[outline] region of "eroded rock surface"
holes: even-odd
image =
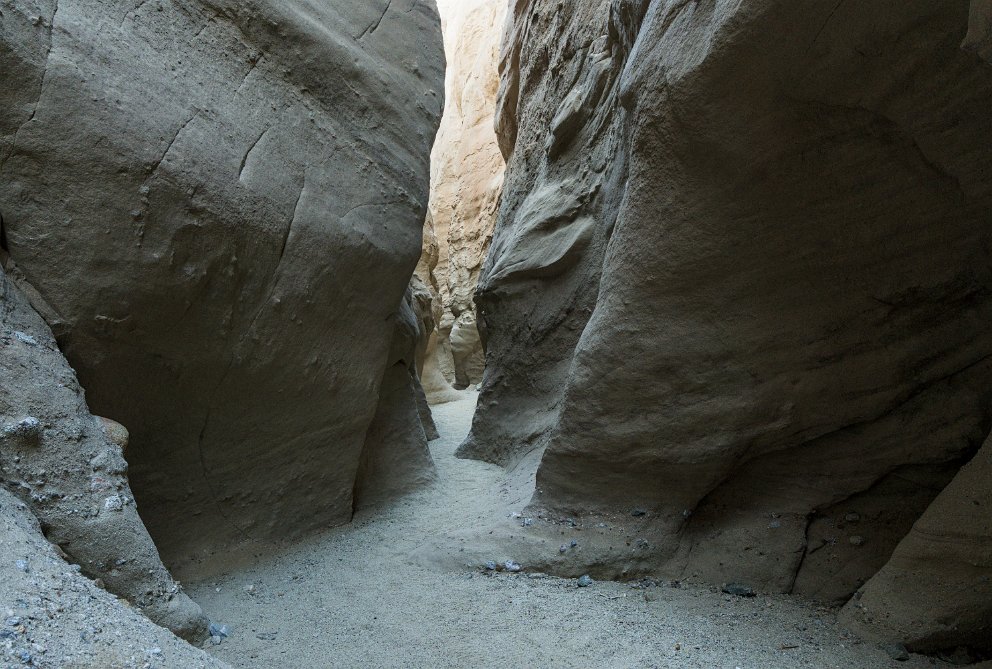
[[[992,274],[989,267],[992,157],[984,141],[992,128],[992,69],[982,58],[982,3],[912,1],[687,3],[674,0],[595,0],[568,4],[521,0],[513,3],[502,58],[497,128],[508,166],[499,220],[477,295],[490,357],[473,431],[461,454],[511,465],[536,448],[546,447],[529,516],[539,520],[523,534],[549,540],[571,526],[584,529],[583,550],[556,555],[538,541],[524,557],[563,573],[621,577],[645,572],[844,601],[886,562],[906,532],[986,438],[992,395]]]
[[[393,333],[392,319],[417,261],[428,192],[428,158],[441,110],[443,57],[437,8],[427,0],[345,1],[206,0],[139,2],[100,0],[4,2],[0,34],[0,80],[6,112],[0,120],[0,201],[6,246],[47,308],[42,310],[79,375],[94,410],[128,426],[132,483],[144,518],[170,561],[189,559],[197,549],[244,539],[284,538],[349,520],[360,455],[376,409]]]
[[[9,490],[29,506],[42,525],[49,540],[60,547],[89,577],[102,579],[110,591],[129,601],[156,622],[189,639],[205,639],[208,621],[199,608],[185,594],[163,566],[155,546],[138,515],[127,477],[127,466],[121,444],[126,444],[126,430],[120,425],[91,415],[75,373],[63,357],[49,328],[0,267],[0,495]],[[26,531],[23,521],[31,512],[17,510],[3,497],[1,516]],[[0,543],[5,553],[0,569],[8,571],[16,562],[5,554],[15,546],[6,535]],[[4,597],[0,606],[7,607],[14,601]],[[39,530],[36,544],[43,542]]]
[[[425,383],[433,402],[456,397],[446,390],[450,385],[460,389],[480,383],[486,363],[477,324],[473,299],[483,262],[492,239],[505,167],[493,126],[498,80],[499,43],[507,8],[506,0],[442,0],[438,3],[443,18],[447,61],[445,111],[432,155],[432,188],[422,264],[418,271],[425,283],[434,287],[441,305],[436,341],[431,344],[428,366],[437,370],[444,381],[431,372],[431,383]]]

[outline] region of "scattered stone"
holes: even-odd
[[[781,521],[776,519],[777,520],[773,520],[768,524],[769,529],[777,529],[781,527]]]
[[[577,587],[582,588],[588,587],[592,585],[594,581],[589,575],[583,575],[578,579],[577,583]]]
[[[216,646],[221,644],[222,642],[222,637],[218,635],[214,635],[210,637],[210,641],[212,645]]]
[[[845,517],[845,521],[848,522],[855,523],[859,522],[861,518],[859,514],[855,512],[851,512],[853,513],[848,513]]]
[[[485,570],[490,571],[495,571],[497,568],[497,563],[492,560],[488,560],[484,565]]]
[[[124,505],[124,501],[122,497],[118,495],[114,495],[105,499],[104,506],[105,510],[118,512],[123,511]]]
[[[564,544],[562,544],[558,549],[560,554],[564,554],[567,552],[568,548],[569,547]]]
[[[504,564],[504,569],[508,572],[514,573],[519,572],[523,569],[520,564],[512,560],[507,560]]]
[[[26,344],[30,346],[37,346],[38,344],[37,339],[30,335],[20,331],[14,331],[14,337],[21,342]]]
[[[277,633],[275,632],[265,632],[255,635],[260,640],[268,641],[272,641],[276,639]]]
[[[6,625],[11,627],[15,627],[21,624],[21,618],[16,616],[10,616],[5,621]]]
[[[902,662],[910,660],[910,654],[904,645],[897,643],[885,645],[884,649],[887,654],[894,660]]]
[[[223,638],[227,638],[229,635],[229,629],[227,625],[221,625],[213,622],[209,624],[208,632],[211,637],[215,636]]]
[[[722,592],[733,596],[751,598],[756,596],[756,592],[746,585],[735,583],[731,583],[722,585]]]
[[[531,518],[524,518],[521,522],[521,526],[524,527],[529,527],[533,525],[533,519]]]
[[[571,539],[570,546],[572,548],[576,548],[578,545],[578,541],[573,539],[572,541]]]
[[[15,565],[17,569],[27,574],[30,570],[29,564],[27,560],[20,559],[15,561]]]
[[[31,416],[29,416],[16,423],[5,427],[2,432],[4,436],[14,438],[26,442],[37,442],[41,436],[42,426],[40,420]]]
[[[244,587],[244,592],[249,595],[254,596],[256,593],[256,589],[254,584],[250,584]]]
[[[645,516],[648,512],[644,509],[640,508],[636,508],[631,511],[631,515],[634,517],[638,517]]]
[[[854,535],[849,538],[850,544],[854,546],[860,546],[864,545],[865,541],[864,537],[858,535]]]

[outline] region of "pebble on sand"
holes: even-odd
[[[756,592],[751,588],[745,585],[736,583],[730,583],[722,586],[722,592],[733,596],[750,598],[756,596]]]

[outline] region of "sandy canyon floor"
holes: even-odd
[[[456,459],[452,453],[469,431],[476,396],[468,393],[465,400],[434,407],[441,438],[430,444],[440,477],[434,486],[386,506],[360,512],[352,523],[280,553],[242,557],[234,568],[229,554],[223,571],[195,564],[179,575],[213,620],[228,626],[231,635],[219,645],[207,644],[208,651],[236,667],[267,669],[298,667],[521,668],[525,667],[758,669],[922,667],[943,666],[921,656],[897,663],[881,647],[849,637],[837,624],[832,612],[785,596],[736,598],[708,589],[659,587],[635,588],[628,584],[598,582],[580,589],[575,581],[528,573],[485,573],[483,565],[465,564],[455,571],[416,557],[421,545],[451,536],[451,552],[462,550],[454,533],[461,528],[486,525],[526,505],[533,480],[533,464],[511,472],[484,463]]]

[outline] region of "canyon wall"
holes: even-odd
[[[532,563],[563,573],[613,577],[652,574],[846,602],[859,629],[929,650],[956,644],[987,645],[990,636],[988,483],[981,461],[967,466],[990,431],[992,388],[991,156],[986,140],[992,130],[992,70],[987,62],[988,3],[883,0],[872,2],[587,0],[566,6],[546,0],[514,0],[504,40],[496,126],[508,165],[499,218],[477,296],[489,361],[472,433],[460,454],[511,465],[536,449],[545,449],[529,514],[537,520],[529,531]],[[933,532],[945,516],[960,519],[966,507],[983,520],[944,542]],[[581,550],[554,552],[563,527],[585,529]],[[932,601],[932,610],[904,612],[912,593]],[[907,573],[938,588],[901,591]],[[890,620],[879,614],[898,599]]]
[[[463,388],[481,382],[485,364],[483,348],[478,329],[473,298],[481,268],[492,238],[505,166],[493,127],[498,76],[499,43],[507,7],[506,0],[442,0],[438,3],[442,18],[448,68],[446,74],[446,106],[432,155],[431,193],[423,256],[418,273],[424,283],[432,287],[441,306],[438,326],[425,361],[424,384],[434,401],[451,396],[450,387]]]
[[[52,327],[95,412],[127,426],[132,489],[141,515],[169,563],[194,558],[199,550],[246,540],[285,539],[350,520],[363,451],[380,458],[381,425],[417,416],[417,385],[405,355],[395,355],[396,322],[409,320],[403,297],[419,254],[429,186],[429,156],[443,102],[443,58],[439,19],[434,2],[415,0],[344,1],[196,0],[27,0],[0,4],[0,80],[5,112],[0,120],[0,208],[3,246],[15,261],[35,307]],[[412,432],[399,463],[413,481],[431,477],[422,430]]]

